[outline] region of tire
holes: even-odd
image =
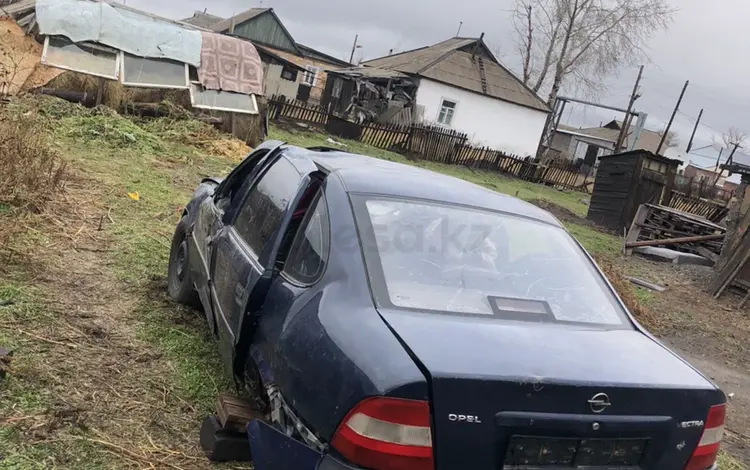
[[[198,294],[194,287],[189,268],[189,247],[187,239],[187,229],[184,218],[177,225],[171,246],[168,270],[168,293],[170,297],[177,302],[182,304],[196,307],[200,306],[200,302]]]

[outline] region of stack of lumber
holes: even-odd
[[[739,243],[728,257],[726,262],[720,270],[710,288],[717,300],[730,286],[744,290],[747,294],[739,305],[741,309],[750,299],[750,264],[747,263],[750,261],[750,232],[745,232],[742,237]]]
[[[633,248],[641,246],[665,246],[675,250],[707,257],[715,261],[721,252],[727,229],[712,222],[705,218],[664,206],[649,204],[644,204],[639,207],[626,238],[625,248],[628,255],[632,253]]]

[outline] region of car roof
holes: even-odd
[[[314,148],[307,150],[307,154],[316,165],[326,172],[338,175],[348,192],[377,194],[408,198],[430,200],[503,212],[540,221],[557,226],[561,226],[560,222],[548,212],[534,205],[511,196],[495,192],[464,180],[417,167],[328,148]]]

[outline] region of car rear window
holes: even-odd
[[[480,315],[524,321],[558,322],[630,327],[627,316],[608,286],[587,256],[567,232],[558,227],[517,216],[463,207],[413,200],[360,197],[355,198],[360,236],[376,301],[381,306],[466,315]]]

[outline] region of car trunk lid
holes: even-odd
[[[722,401],[720,392],[693,368],[643,333],[630,329],[607,329],[498,320],[487,318],[380,309],[381,315],[430,380],[436,463],[437,469],[484,468],[536,468],[590,466],[597,468],[635,468],[633,462],[645,468],[682,468],[699,440],[708,408]]]

